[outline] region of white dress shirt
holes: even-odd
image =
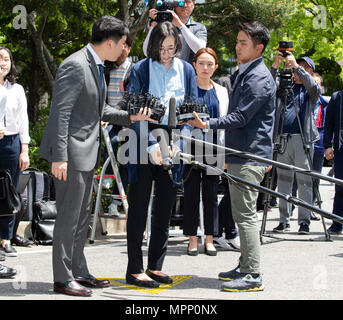
[[[5,114],[7,98],[7,90],[2,86],[0,86],[0,128],[4,128],[5,126]]]
[[[29,123],[27,111],[27,102],[24,90],[22,86],[16,83],[12,84],[7,80],[6,80],[3,87],[7,89],[7,98],[5,114],[5,135],[12,135],[19,134],[20,140],[22,144],[27,144],[30,142],[29,129]]]

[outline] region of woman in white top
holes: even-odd
[[[4,88],[0,86],[0,139],[2,139],[4,135],[5,129],[5,113],[7,98],[7,90]]]
[[[204,231],[206,236],[205,245],[205,254],[212,256],[216,256],[216,250],[213,244],[213,235],[218,234],[218,208],[217,197],[219,181],[219,177],[216,172],[209,172],[208,170],[198,169],[186,164],[184,175],[184,212],[183,231],[185,235],[189,236],[189,242],[187,254],[195,257],[198,253],[197,236],[200,196],[200,186],[202,186],[202,195],[204,211]],[[216,53],[212,48],[201,48],[195,55],[193,64],[197,75],[196,79],[198,87],[198,102],[208,105],[210,118],[215,118],[223,116],[227,114],[228,106],[228,94],[227,89],[210,80],[218,66],[218,61]],[[208,150],[194,148],[195,158],[199,161],[215,166],[222,169],[224,164],[224,159],[223,155],[218,155],[214,150],[212,155]],[[196,137],[215,144],[224,145],[224,130],[218,130],[218,132],[202,132],[198,129],[190,126],[192,131],[192,136]],[[198,153],[202,150],[202,154]]]
[[[27,102],[24,90],[22,86],[16,83],[17,74],[12,55],[9,49],[0,46],[0,85],[7,89],[7,99],[5,111],[5,131],[3,139],[0,140],[0,169],[5,169],[9,170],[12,178],[13,184],[17,187],[20,171],[26,170],[29,166],[28,145],[30,141],[29,132],[29,125],[27,111]],[[14,234],[15,217],[4,217],[0,219],[0,231],[1,245],[0,249],[4,250],[6,256],[17,256],[16,250],[11,245],[11,240]]]

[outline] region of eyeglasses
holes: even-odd
[[[160,52],[161,54],[164,53],[162,54],[168,53],[168,55],[174,55],[175,53],[176,48],[175,47],[171,47],[167,49],[164,48],[160,48]]]

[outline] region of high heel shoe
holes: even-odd
[[[210,256],[216,256],[217,254],[217,253],[216,249],[212,250],[208,250],[206,245],[205,243],[204,250],[205,254],[209,255]]]
[[[199,252],[198,253],[198,249],[194,250],[189,250],[190,244],[188,244],[187,253],[189,256],[197,256]]]

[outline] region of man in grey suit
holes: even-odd
[[[88,296],[93,292],[87,287],[100,288],[108,286],[110,282],[98,280],[89,273],[85,257],[83,252],[91,213],[92,196],[92,185],[94,170],[99,164],[100,160],[101,136],[101,121],[109,122],[124,126],[136,121],[148,120],[151,111],[146,109],[140,111],[138,115],[128,115],[127,111],[116,109],[106,104],[105,97],[107,90],[103,75],[103,66],[104,60],[115,61],[121,54],[129,29],[122,21],[111,16],[102,16],[93,25],[91,42],[85,47],[73,54],[63,61],[58,70],[55,81],[49,118],[42,140],[39,152],[41,156],[51,162],[52,173],[54,177],[56,192],[57,219],[55,223],[53,239],[53,263],[54,291],[65,294],[81,296]]]

